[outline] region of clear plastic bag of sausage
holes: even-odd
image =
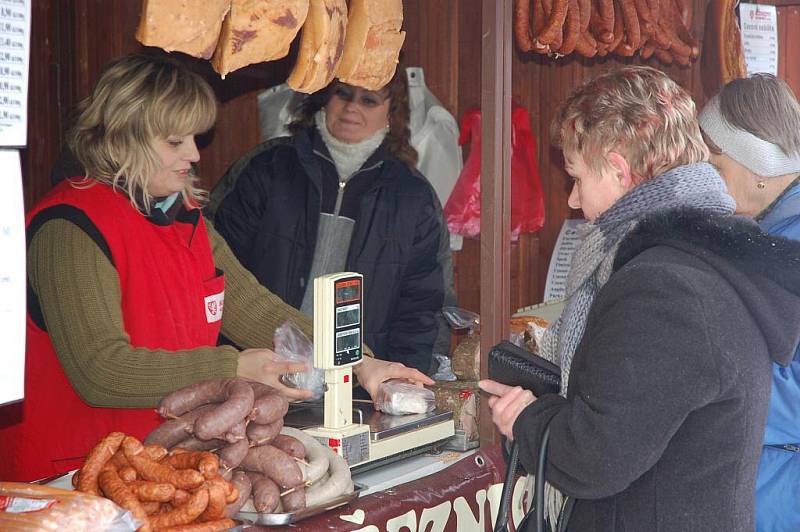
[[[291,320],[288,320],[275,330],[273,341],[275,352],[281,360],[289,362],[303,362],[309,367],[307,371],[283,375],[281,381],[288,386],[311,391],[314,395],[311,400],[317,400],[321,399],[325,390],[324,371],[314,367],[313,343],[308,338]]]
[[[24,483],[0,482],[0,530],[22,530],[32,532],[56,530],[95,530],[105,532],[134,532],[142,524],[128,512],[107,499],[76,491]]]
[[[386,414],[395,415],[422,414],[432,411],[435,407],[435,397],[434,392],[401,379],[392,379],[384,382],[379,386],[375,403],[377,409]]]

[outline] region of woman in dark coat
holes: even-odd
[[[378,357],[429,372],[433,345],[438,330],[435,315],[441,308],[444,291],[443,271],[437,258],[442,230],[441,209],[427,180],[415,170],[416,151],[410,146],[408,92],[404,68],[399,70],[383,90],[369,91],[337,81],[304,101],[291,128],[293,135],[263,143],[235,164],[212,193],[212,204],[219,203],[214,216],[215,225],[241,262],[272,292],[309,315],[313,310],[313,278],[337,271],[355,271],[364,275],[365,297],[365,341]]]
[[[627,67],[589,81],[568,97],[553,122],[554,141],[563,149],[566,169],[574,181],[568,204],[588,218],[568,276],[568,301],[562,315],[546,332],[540,351],[562,368],[562,393],[535,397],[529,391],[483,380],[480,387],[489,392],[493,420],[502,434],[520,444],[520,460],[527,471],[535,471],[541,437],[547,425],[551,429],[545,477],[552,484],[546,496],[552,521],[559,511],[561,494],[577,499],[567,530],[704,531],[752,531],[754,527],[754,485],[770,391],[771,361],[788,365],[800,340],[800,250],[795,242],[767,236],[748,220],[731,216],[735,205],[718,173],[709,163],[690,96],[662,72],[646,67]]]

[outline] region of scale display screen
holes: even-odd
[[[334,362],[336,366],[350,364],[361,359],[362,355],[362,283],[361,278],[352,278],[336,281],[334,287],[334,304],[335,312],[334,327],[335,331]]]
[[[342,352],[361,348],[360,330],[357,328],[344,331],[336,332],[336,350],[337,354]]]
[[[349,280],[336,283],[335,294],[336,305],[360,300],[361,294],[361,287],[360,280]]]
[[[345,306],[336,308],[336,328],[346,327],[359,324],[361,320],[360,315],[360,305],[355,304]]]

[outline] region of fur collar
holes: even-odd
[[[666,246],[680,250],[701,260],[710,266],[734,288],[761,330],[772,360],[785,366],[791,362],[800,342],[800,242],[764,233],[752,219],[739,216],[711,214],[707,211],[695,209],[677,209],[656,212],[644,218],[622,243],[615,259],[614,272],[646,250],[656,246]]]

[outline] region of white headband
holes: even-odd
[[[800,172],[800,157],[790,157],[777,145],[762,139],[744,130],[734,127],[725,120],[719,108],[719,96],[714,96],[704,107],[698,118],[701,129],[710,139],[724,153],[756,174],[763,177],[773,177],[796,172]]]

